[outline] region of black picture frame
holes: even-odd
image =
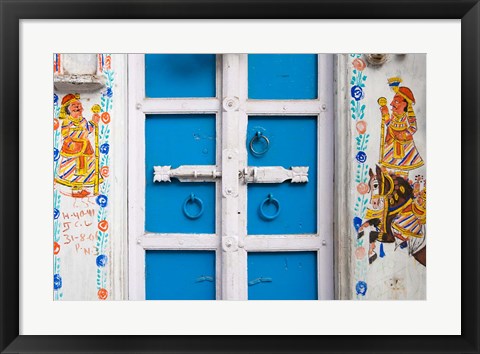
[[[1,22],[1,38],[0,145],[1,162],[0,181],[1,208],[0,219],[1,234],[0,239],[1,262],[0,287],[1,292],[0,323],[0,349],[2,353],[134,353],[216,353],[220,352],[245,353],[456,353],[479,353],[479,271],[479,223],[478,210],[479,188],[478,139],[480,135],[479,124],[480,5],[477,0],[356,0],[291,0],[259,1],[239,0],[147,0],[141,1],[127,0],[120,2],[100,0],[93,3],[84,1],[28,0],[0,0]],[[462,161],[461,249],[462,285],[461,336],[382,336],[382,323],[378,322],[372,329],[373,336],[213,336],[209,338],[198,336],[37,336],[19,335],[19,255],[15,250],[19,250],[19,164],[18,135],[11,133],[19,130],[19,20],[24,19],[153,19],[162,18],[175,19],[184,18],[235,19],[239,18],[324,19],[461,19],[461,70],[462,80],[461,117]]]

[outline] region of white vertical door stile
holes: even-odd
[[[129,286],[129,300],[145,300],[145,250],[141,243],[144,232],[145,218],[145,137],[144,133],[145,129],[145,114],[141,106],[145,96],[145,81],[144,74],[145,70],[144,55],[130,54],[128,58],[128,112],[129,116],[128,123],[128,190],[128,228],[129,274],[128,280]]]
[[[248,270],[247,251],[245,246],[248,232],[247,225],[247,184],[242,182],[240,178],[239,182],[238,215],[239,224],[237,232],[239,241],[238,256],[237,260],[238,264],[239,280],[240,284],[238,296],[240,300],[248,300]],[[248,119],[247,109],[248,95],[248,54],[239,54],[239,92],[238,92],[240,104],[238,116],[239,118],[238,127],[239,161],[239,171],[244,171],[248,166],[248,153],[246,148]]]
[[[238,173],[239,169],[238,158],[240,148],[238,136],[239,114],[239,55],[227,54],[223,57],[222,114],[222,197],[221,208],[222,266],[222,299],[229,300],[239,300],[241,284],[241,277],[239,273],[240,256],[238,244],[239,239],[238,230],[238,206],[239,186]]]
[[[216,104],[214,112],[215,112],[216,130],[216,159],[215,165],[220,174],[220,178],[216,178],[215,189],[215,233],[214,237],[216,245],[215,250],[215,291],[217,300],[222,300],[222,268],[223,270],[222,261],[221,234],[222,226],[221,222],[222,216],[222,188],[221,171],[223,142],[222,135],[222,107],[221,109],[223,74],[223,56],[216,54],[216,91],[215,100]]]
[[[333,226],[334,214],[333,210],[334,178],[334,127],[334,112],[333,75],[334,71],[333,64],[333,55],[329,54],[319,54],[318,57],[318,94],[321,109],[318,120],[317,129],[317,135],[318,146],[317,150],[318,158],[317,191],[317,232],[321,240],[321,246],[319,247],[317,260],[318,274],[318,293],[319,299],[334,299],[333,248]]]

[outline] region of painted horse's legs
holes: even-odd
[[[377,255],[375,251],[376,244],[375,240],[374,242],[372,242],[371,241],[368,255],[369,257],[369,264],[371,264],[377,259]]]
[[[376,231],[371,231],[370,229],[369,234],[369,252],[368,250],[369,263],[371,264],[377,259],[377,255],[375,251],[376,246],[376,242],[379,236],[380,232]],[[379,220],[377,219],[373,219],[367,221],[361,225],[358,231],[357,237],[358,239],[364,236],[365,231],[364,231],[367,227],[371,226],[375,227],[379,224]]]

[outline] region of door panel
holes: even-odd
[[[183,165],[216,165],[216,150],[215,115],[147,115],[145,130],[146,152],[146,172],[145,223],[146,232],[167,233],[215,233],[215,183],[186,183],[173,179],[169,182],[158,183],[153,181],[154,166],[169,166],[173,168]]]
[[[247,136],[248,162],[249,166],[281,166],[287,169],[296,166],[308,166],[308,183],[293,183],[289,181],[279,184],[260,183],[248,185],[248,218],[247,222],[248,234],[252,235],[261,234],[300,234],[307,233],[312,234],[317,232],[317,122],[316,117],[249,117]],[[264,152],[267,148],[265,139],[254,139],[254,135],[259,131],[269,140],[268,150],[262,155],[254,154],[250,147],[250,141],[254,140],[253,149],[258,152]],[[278,201],[278,205],[265,200],[270,195]],[[277,217],[270,219],[278,210],[279,205],[280,209]]]
[[[248,97],[251,99],[314,99],[318,97],[318,68],[317,55],[303,54],[252,54],[248,56]]]
[[[146,300],[215,300],[215,251],[162,251],[150,250],[146,252]]]
[[[318,298],[317,291],[317,252],[257,252],[248,254],[248,300],[315,300]]]
[[[147,54],[145,57],[145,81],[146,97],[155,98],[174,98],[197,97],[215,97],[216,79],[216,56],[208,54]]]
[[[147,115],[145,125],[146,161],[146,175],[148,180],[153,173],[153,166],[157,165],[171,165],[173,168],[182,165],[214,165],[216,158],[216,134],[215,115]]]
[[[196,183],[182,182],[172,179],[172,182],[166,183],[155,183],[151,182],[147,184],[145,220],[145,230],[148,232],[163,233],[204,233],[215,234],[215,183]],[[193,200],[190,198],[193,193]]]

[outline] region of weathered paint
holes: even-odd
[[[150,250],[146,252],[146,267],[145,273],[146,279],[146,300],[215,300],[215,252],[211,251],[164,251]]]
[[[318,97],[318,59],[316,54],[250,54],[248,57],[248,97],[251,99],[314,99]]]
[[[216,97],[216,64],[215,55],[209,54],[147,54],[145,57],[145,71],[146,69],[145,81],[146,97],[157,98],[203,97]]]
[[[317,252],[253,252],[248,254],[248,300],[314,300],[318,299],[317,286]]]

